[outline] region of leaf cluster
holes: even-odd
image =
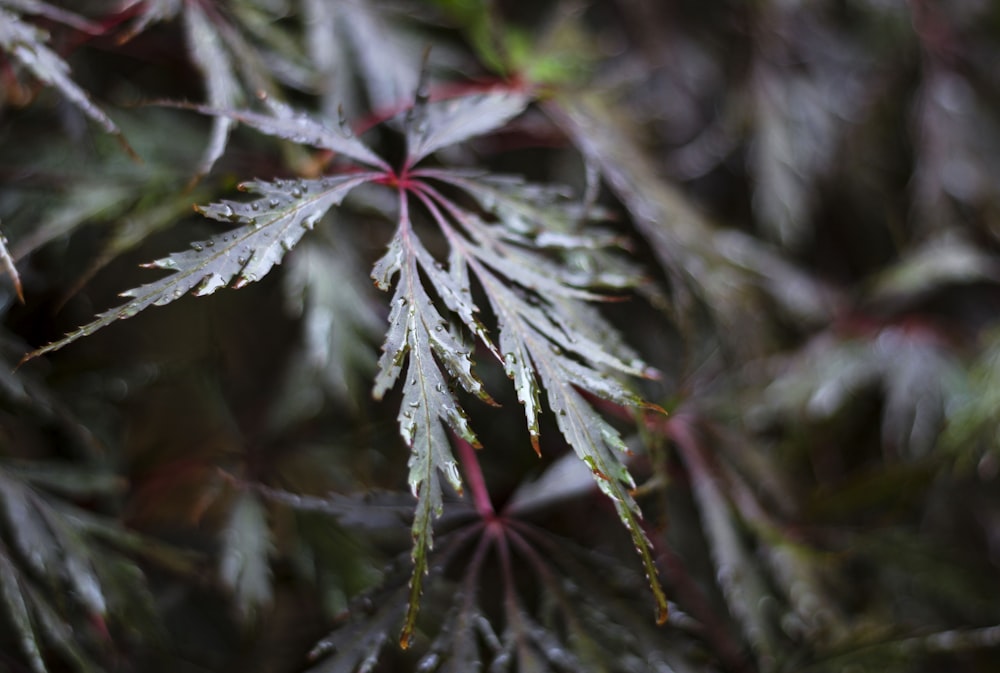
[[[996,11],[986,4],[882,3],[533,3],[271,0],[0,3],[0,246],[0,354],[8,369],[0,378],[0,624],[0,667],[29,671],[173,669],[277,671],[688,671],[994,670],[998,661],[996,546],[998,452],[996,147],[1000,132],[988,55],[997,48]]]

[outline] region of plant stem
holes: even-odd
[[[482,518],[488,521],[496,518],[495,508],[492,504],[475,448],[470,443],[459,437],[455,436],[460,460],[476,510]]]

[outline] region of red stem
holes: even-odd
[[[491,521],[497,518],[489,494],[475,448],[467,441],[456,435],[455,440],[457,445],[459,457],[477,513],[486,521]]]

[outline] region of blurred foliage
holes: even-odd
[[[15,671],[528,671],[689,672],[994,671],[1000,669],[1000,192],[998,188],[1000,8],[989,2],[591,0],[522,3],[481,0],[130,0],[0,0],[0,404],[0,669]],[[230,283],[247,288],[204,297],[156,296],[130,321],[109,310],[106,329],[17,366],[23,357],[119,303],[116,293],[164,282],[139,262],[193,259],[191,241],[218,240],[253,207],[350,170],[344,157],[381,170],[424,160],[439,208],[398,229],[391,169],[320,209],[269,258],[270,275],[246,279],[247,261],[210,262],[229,274],[197,295]],[[436,362],[475,362],[475,376],[433,395],[428,446],[455,456],[438,484],[435,460],[416,481],[406,461],[415,430],[402,417],[413,392],[387,381],[419,343],[368,278],[389,243],[449,263],[406,271],[455,339]],[[457,273],[451,226],[489,243],[495,275]],[[413,577],[414,495],[428,524]],[[516,343],[547,346],[509,359],[504,333],[523,318]],[[669,621],[657,626],[650,581],[670,598]],[[607,368],[651,376],[629,391]],[[265,196],[234,196],[235,185],[248,181]],[[380,262],[382,290],[392,282],[391,260]],[[406,606],[423,587],[419,618]],[[616,300],[589,303],[595,287]],[[501,408],[476,403],[481,390]]]

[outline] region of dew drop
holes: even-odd
[[[300,198],[303,196],[303,192],[300,187],[296,186],[291,189],[290,193],[292,197],[296,198]]]
[[[214,240],[208,240],[205,242],[205,246],[209,247],[213,247],[215,244]]]
[[[196,252],[200,252],[204,250],[204,245],[198,242],[193,242],[195,243],[191,243],[191,248],[195,250]]]
[[[268,201],[268,206],[271,208],[276,208],[280,205],[280,201],[275,198],[273,198]]]
[[[254,211],[259,211],[260,207],[259,202],[255,201],[250,204],[251,209]]]

